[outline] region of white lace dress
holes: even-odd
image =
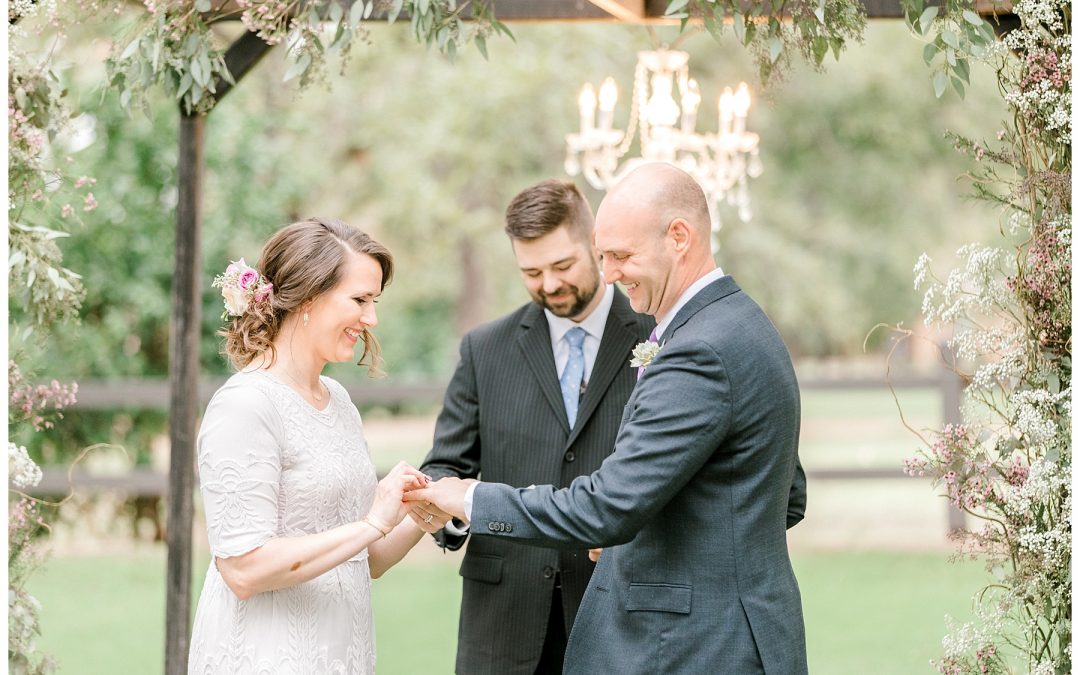
[[[235,557],[261,546],[272,537],[291,537],[320,532],[363,518],[373,501],[377,478],[363,435],[361,419],[343,387],[327,377],[321,379],[331,394],[328,406],[320,412],[287,385],[265,372],[237,373],[214,395],[205,413],[198,439],[198,460],[210,549],[213,557]],[[373,674],[375,665],[375,646],[370,597],[370,577],[366,550],[350,560],[306,583],[280,590],[260,593],[242,602],[227,588],[212,558],[197,608],[189,657],[189,674]]]

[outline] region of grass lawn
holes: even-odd
[[[963,619],[970,615],[970,598],[986,577],[978,563],[948,564],[943,553],[801,553],[793,557],[802,589],[811,673],[830,675],[874,673],[880,675],[932,672],[926,662],[938,654],[946,612]],[[163,672],[164,596],[164,552],[159,549],[125,556],[56,558],[34,576],[29,590],[43,603],[41,649],[56,656],[61,673],[84,675],[128,673],[146,675]],[[456,557],[415,556],[373,584],[380,675],[442,675],[452,673],[460,589]],[[196,564],[195,590],[200,588],[205,561]]]

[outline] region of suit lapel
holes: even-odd
[[[708,305],[716,301],[741,290],[735,281],[730,275],[726,275],[704,287],[681,308],[665,331],[659,338],[661,344],[671,337],[677,329],[684,324],[699,311]]]
[[[584,396],[581,402],[575,426],[566,444],[572,444],[589,418],[596,409],[615,377],[622,368],[629,368],[629,353],[638,338],[633,329],[635,316],[625,296],[616,289],[601,341],[600,348],[589,379]]]
[[[562,399],[555,368],[550,335],[547,322],[541,306],[533,304],[526,312],[521,323],[517,343],[523,354],[524,358],[542,393],[555,413],[568,428],[568,421]]]

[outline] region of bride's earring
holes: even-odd
[[[307,311],[305,310],[302,317],[303,323],[305,327],[307,327],[309,322],[309,316]]]

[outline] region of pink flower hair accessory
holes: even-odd
[[[211,286],[220,288],[224,303],[224,310],[222,318],[243,316],[252,306],[270,302],[273,294],[273,285],[255,269],[247,265],[242,257],[239,261],[232,261],[223,274],[217,275]]]

